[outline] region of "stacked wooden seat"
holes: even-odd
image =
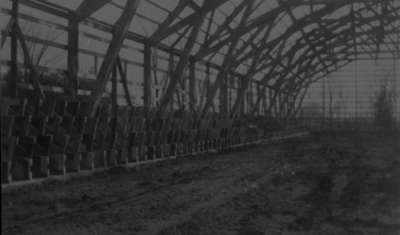
[[[81,96],[71,99],[60,93],[54,92],[46,92],[46,99],[38,99],[33,91],[26,89],[19,92],[20,98],[1,97],[1,125],[2,183],[46,177],[53,175],[62,175],[85,170],[91,170],[129,164],[139,164],[151,162],[173,157],[184,156],[208,151],[214,149],[221,151],[225,151],[236,145],[248,143],[269,135],[273,129],[262,123],[258,125],[249,125],[249,121],[242,121],[214,114],[200,118],[190,113],[170,113],[164,116],[157,115],[156,112],[145,115],[141,108],[120,107],[114,112],[108,99],[104,99],[101,103],[94,116],[89,116],[91,104],[89,97]]]

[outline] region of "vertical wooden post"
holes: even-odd
[[[398,78],[397,63],[397,62],[394,56],[393,59],[393,81],[394,93],[396,97],[398,97],[400,96],[400,92],[399,90],[397,78]],[[394,110],[395,112],[395,117],[399,118],[400,116],[400,107],[399,99],[394,99],[395,105],[395,107],[398,107]],[[398,38],[399,40],[399,37]],[[400,126],[399,127],[400,129]]]
[[[248,106],[247,111],[247,115],[251,109],[253,105],[253,83],[250,81],[249,81],[247,82],[248,86],[247,88],[249,93],[248,92],[249,96],[247,103],[248,102],[247,108]],[[246,82],[245,80],[244,82]]]
[[[287,106],[288,100],[288,95],[285,93],[283,93],[281,99],[282,99],[281,103],[282,101],[282,112],[281,110],[282,119],[284,119],[286,115]]]
[[[264,98],[263,100],[264,116],[269,116],[268,109],[268,108],[270,105],[270,93],[271,95],[270,89],[266,87],[265,90]]]
[[[112,108],[112,113],[111,115],[112,119],[111,123],[112,137],[110,142],[112,147],[110,148],[113,148],[115,141],[117,129],[118,106],[118,102],[117,83],[117,66],[116,64],[113,68],[111,76],[112,88],[111,98]]]
[[[95,115],[96,110],[100,103],[103,94],[111,76],[110,75],[116,63],[116,60],[122,47],[131,23],[135,15],[140,2],[140,0],[131,0],[126,2],[126,4],[121,15],[114,24],[112,28],[112,38],[108,46],[104,59],[100,68],[95,87],[92,93],[91,98],[93,100],[93,104],[91,108],[91,116]]]
[[[256,84],[257,88],[257,100],[258,98],[258,97],[263,96],[262,91],[262,89],[261,84],[258,83]],[[260,108],[260,103],[258,102],[255,103],[256,106],[256,110],[257,116],[261,116],[259,115],[263,112],[262,111]]]
[[[72,98],[76,97],[78,89],[78,63],[79,33],[79,24],[76,18],[75,14],[71,14],[69,18],[68,25],[69,25],[68,38],[68,72],[69,80],[70,84],[68,93]]]
[[[241,77],[239,77],[239,90],[243,90],[244,88],[244,91],[243,98],[241,102],[242,104],[240,106],[240,114],[242,117],[245,113],[246,103],[248,98],[247,95],[247,87],[244,87],[245,83],[244,79]]]
[[[168,65],[169,65],[168,82],[172,79],[174,75],[173,75],[175,67],[174,60],[174,55],[171,51],[169,54],[169,58]],[[174,108],[174,98],[172,98],[172,100],[169,105],[169,111],[173,112]],[[175,95],[178,95],[176,91]],[[164,92],[166,92],[165,90]],[[161,101],[161,99],[159,100]],[[160,103],[161,106],[161,102]]]
[[[323,121],[325,124],[326,114],[326,84],[325,82],[326,78],[323,78],[322,81],[322,115]]]
[[[98,71],[98,57],[96,54],[94,57],[94,68],[96,77],[97,77]]]
[[[183,51],[180,52],[179,61],[174,69],[173,76],[169,81],[168,86],[160,102],[159,113],[163,113],[167,108],[169,103],[173,103],[173,98],[179,83],[183,76],[186,67],[189,61],[191,51],[195,45],[196,39],[200,31],[202,24],[207,12],[202,12],[201,16],[194,23],[192,30],[184,47]]]
[[[128,74],[128,62],[125,60],[123,65],[124,67],[125,74]]]
[[[227,97],[227,112],[230,113],[232,109],[232,82],[234,78],[233,74],[232,76],[228,77],[227,84],[227,90],[228,88]]]
[[[278,115],[279,105],[279,96],[280,96],[278,92],[279,91],[275,91],[275,93],[276,99],[274,100],[273,107],[274,111],[273,114],[274,112],[274,117],[276,118],[278,117],[277,113]]]
[[[220,103],[219,101],[220,106],[219,110],[220,114],[225,115],[226,115],[228,111],[227,106],[228,103],[227,98],[228,98],[227,95],[228,90],[227,86],[228,76],[230,76],[228,72],[222,79],[224,80],[221,82],[220,93]]]
[[[278,118],[277,117],[279,102],[279,92],[276,90],[274,90],[274,96],[272,106],[271,113],[274,118]]]
[[[355,92],[355,101],[354,99],[355,105],[355,119],[357,122],[358,116],[358,62],[357,60],[353,63],[355,63],[355,74],[354,78]]]
[[[124,61],[125,66],[124,67],[121,60],[119,56],[117,59],[117,64],[116,66],[119,71],[120,79],[122,85],[124,90],[125,99],[129,107],[133,107],[132,101],[131,101],[129,89],[127,79],[126,61]]]
[[[207,63],[205,64],[206,68],[206,85],[204,95],[205,95],[204,100],[205,98],[205,102],[207,102],[207,97],[209,96],[210,88],[210,67],[209,63]],[[199,107],[199,110],[201,116],[201,110],[202,112],[203,107]]]
[[[117,98],[118,100],[117,93],[117,66],[114,66],[114,67],[112,71],[112,92],[111,96],[112,100],[112,112],[113,118],[116,118],[117,116],[117,111],[118,107],[117,106]]]
[[[283,118],[286,118],[286,116],[288,112],[288,111],[289,95],[286,93],[284,93],[282,99],[282,107],[283,105],[282,109],[284,110],[282,110]]]
[[[196,67],[195,61],[191,59],[190,61],[190,65],[189,70],[190,68],[189,83],[189,109],[193,112],[197,111],[196,110],[196,86],[195,69],[195,65]]]
[[[281,120],[284,116],[285,107],[284,100],[284,93],[280,93],[279,98],[279,113]]]
[[[264,108],[263,115],[264,117],[268,115],[268,109],[269,103],[268,105],[269,97],[269,89],[266,87],[264,87],[263,96],[262,104],[263,110]]]
[[[249,81],[248,83],[242,76],[241,80],[242,82],[241,89],[244,89],[245,93],[245,98],[246,96],[244,107],[244,114],[247,114],[249,110],[251,107],[251,99],[252,91],[251,93],[252,85]]]
[[[11,67],[9,84],[10,86],[10,94],[13,98],[17,96],[17,84],[19,79],[18,76],[18,40],[17,36],[18,18],[18,0],[14,0],[13,2],[12,0],[12,15],[13,23],[11,33],[11,45],[10,49],[11,57]]]
[[[151,107],[151,100],[152,96],[151,91],[151,46],[149,42],[145,42],[144,45],[144,63],[143,84],[143,99],[144,109],[146,117],[148,117]]]
[[[282,118],[283,117],[282,112],[284,111],[283,98],[283,94],[281,91],[279,94],[279,103],[278,112],[279,118]]]
[[[287,93],[288,99],[287,97],[286,111],[286,115],[287,117],[290,116],[290,111],[291,113],[292,107],[291,109],[293,102],[293,95],[295,95],[295,92],[292,94]]]

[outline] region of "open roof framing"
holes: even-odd
[[[45,0],[19,0],[20,3],[58,16],[68,20],[70,29],[78,30],[80,24],[89,24],[105,28],[112,33],[105,59],[100,67],[100,72],[97,76],[97,83],[92,95],[97,104],[110,78],[112,67],[117,64],[119,52],[123,46],[124,40],[133,40],[172,53],[179,58],[165,93],[161,99],[160,112],[164,112],[171,101],[178,84],[191,60],[211,65],[219,69],[215,82],[211,86],[204,108],[199,112],[206,113],[225,77],[230,73],[249,81],[253,81],[281,92],[296,94],[312,82],[365,55],[373,59],[390,56],[394,59],[400,58],[399,40],[400,34],[400,1],[394,0],[213,0],[170,0],[166,1],[148,0],[81,0],[67,1]],[[71,88],[77,87],[76,49],[78,41],[73,36],[69,39],[68,70],[72,77]],[[105,19],[103,13],[112,9],[117,13],[113,19]],[[239,94],[233,109],[235,113],[244,94],[243,89]],[[242,88],[246,90],[246,82]]]

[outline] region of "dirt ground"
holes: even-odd
[[[45,184],[17,189],[2,193],[2,234],[157,234],[161,235],[200,234],[280,235],[315,234],[359,234],[400,235],[400,138],[375,135],[348,134],[344,135],[313,135],[306,139],[271,145],[255,146],[235,152],[173,160],[138,170],[113,169],[108,172],[65,182],[50,182]]]

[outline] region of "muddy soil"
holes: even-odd
[[[371,234],[400,235],[400,137],[352,134],[348,135],[314,135],[306,139],[271,145],[255,146],[235,152],[179,159],[136,170],[115,169],[88,177],[62,182],[50,182],[40,185],[15,189],[2,193],[2,234],[157,234],[161,235],[200,234],[236,234],[251,235],[274,234],[278,235],[303,234]]]

